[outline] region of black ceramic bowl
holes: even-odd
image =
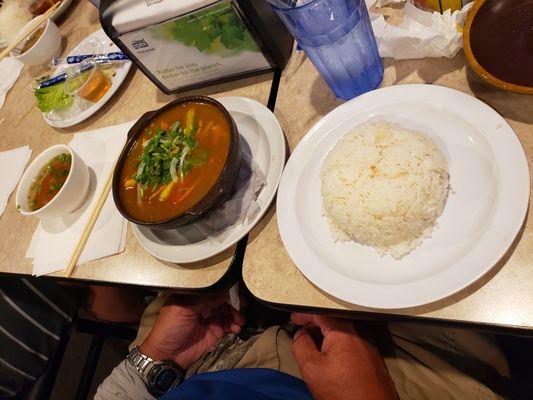
[[[235,122],[227,110],[217,101],[211,98],[203,96],[188,96],[176,100],[157,110],[144,114],[129,131],[127,142],[121,153],[114,171],[112,186],[115,203],[120,213],[127,219],[136,224],[156,230],[173,229],[194,222],[204,215],[215,206],[227,200],[232,196],[240,167],[241,161],[241,154],[239,142],[239,134]],[[217,180],[205,196],[185,212],[160,221],[150,222],[140,220],[130,215],[123,206],[119,193],[121,182],[121,174],[123,165],[130,150],[147,125],[156,117],[169,109],[181,104],[190,102],[200,102],[216,106],[224,115],[230,128],[230,142],[228,154],[225,164]]]

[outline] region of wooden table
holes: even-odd
[[[145,112],[158,108],[177,97],[164,95],[140,71],[133,68],[125,82],[116,94],[99,112],[79,125],[66,129],[55,129],[46,124],[36,106],[31,86],[35,79],[48,71],[41,67],[24,67],[21,76],[9,93],[0,114],[0,152],[28,144],[33,151],[32,158],[51,145],[70,141],[73,133],[118,124],[136,119]],[[73,276],[74,280],[95,281],[109,283],[131,284],[180,290],[184,292],[214,290],[228,278],[233,270],[239,270],[245,242],[240,243],[235,262],[236,245],[211,259],[193,264],[179,265],[159,262],[141,248],[129,228],[126,251],[121,254],[85,264],[77,268]],[[0,273],[32,274],[32,262],[24,256],[39,220],[21,216],[15,209],[13,194],[4,213],[0,218],[0,255]],[[86,0],[79,0],[73,5],[60,22],[60,29],[65,39],[64,49],[68,51],[89,34],[100,29],[97,10]],[[236,90],[235,84],[222,87],[210,88],[201,92],[215,97],[230,96],[246,96],[267,104],[271,92],[272,78],[272,74],[239,82]],[[61,272],[53,275],[62,276]]]
[[[260,300],[274,307],[291,310],[309,310],[356,317],[389,319],[410,317],[435,320],[456,321],[482,325],[487,324],[518,328],[533,329],[533,227],[528,217],[521,232],[506,256],[485,276],[477,282],[453,296],[427,306],[401,310],[376,310],[363,308],[343,302],[323,292],[308,281],[292,262],[283,246],[279,233],[274,209],[251,233],[243,265],[243,278],[248,289]],[[430,59],[397,61],[385,59],[385,74],[382,86],[397,84],[424,83],[441,85],[456,89],[477,97],[488,104],[505,117],[519,137],[524,147],[530,166],[533,160],[533,97],[500,91],[485,84],[465,66],[465,59],[462,52],[453,59]],[[293,75],[282,77],[276,105],[276,114],[284,130],[290,149],[294,148],[309,129],[323,116],[341,103],[332,93],[308,59]]]

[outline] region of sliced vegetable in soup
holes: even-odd
[[[135,142],[126,159],[121,172],[121,184],[120,193],[121,201],[128,213],[139,220],[149,222],[161,221],[178,216],[193,206],[207,194],[217,180],[226,162],[230,144],[230,127],[223,113],[214,105],[196,102],[178,105],[166,111],[152,120]]]
[[[62,153],[51,160],[45,165],[41,169],[36,177],[33,181],[28,194],[28,200],[29,208],[33,211],[39,210],[52,200],[62,188],[69,174],[71,166],[71,155],[67,153]]]

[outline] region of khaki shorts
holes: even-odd
[[[485,400],[502,399],[487,386],[503,387],[510,376],[508,364],[503,354],[492,336],[468,329],[456,328],[447,328],[419,323],[389,323],[387,338],[375,342],[381,351],[400,398],[417,400],[426,399],[436,400],[445,399]],[[224,365],[236,368],[267,368],[277,370],[301,378],[300,372],[292,352],[292,338],[283,328],[275,326],[268,329],[245,348],[238,358]],[[149,305],[142,317],[138,335],[131,347],[141,344],[148,334],[156,319],[160,309],[166,300],[167,295],[161,295]],[[195,372],[216,370],[212,352],[197,364]],[[231,354],[235,355],[234,348],[247,345],[237,343],[231,338],[233,344]]]

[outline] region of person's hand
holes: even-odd
[[[394,385],[389,375],[383,360],[375,348],[359,336],[353,324],[347,321],[322,316],[294,313],[291,318],[292,322],[303,327],[295,334],[292,349],[304,380],[315,399],[320,400],[382,400],[397,399]],[[322,339],[322,343],[317,346],[314,339]]]
[[[239,333],[245,319],[240,313],[227,303],[228,295],[221,296],[187,297],[172,296],[162,308],[156,322],[149,335],[140,347],[140,352],[158,361],[171,360],[183,369],[186,369],[199,359],[227,333]]]

